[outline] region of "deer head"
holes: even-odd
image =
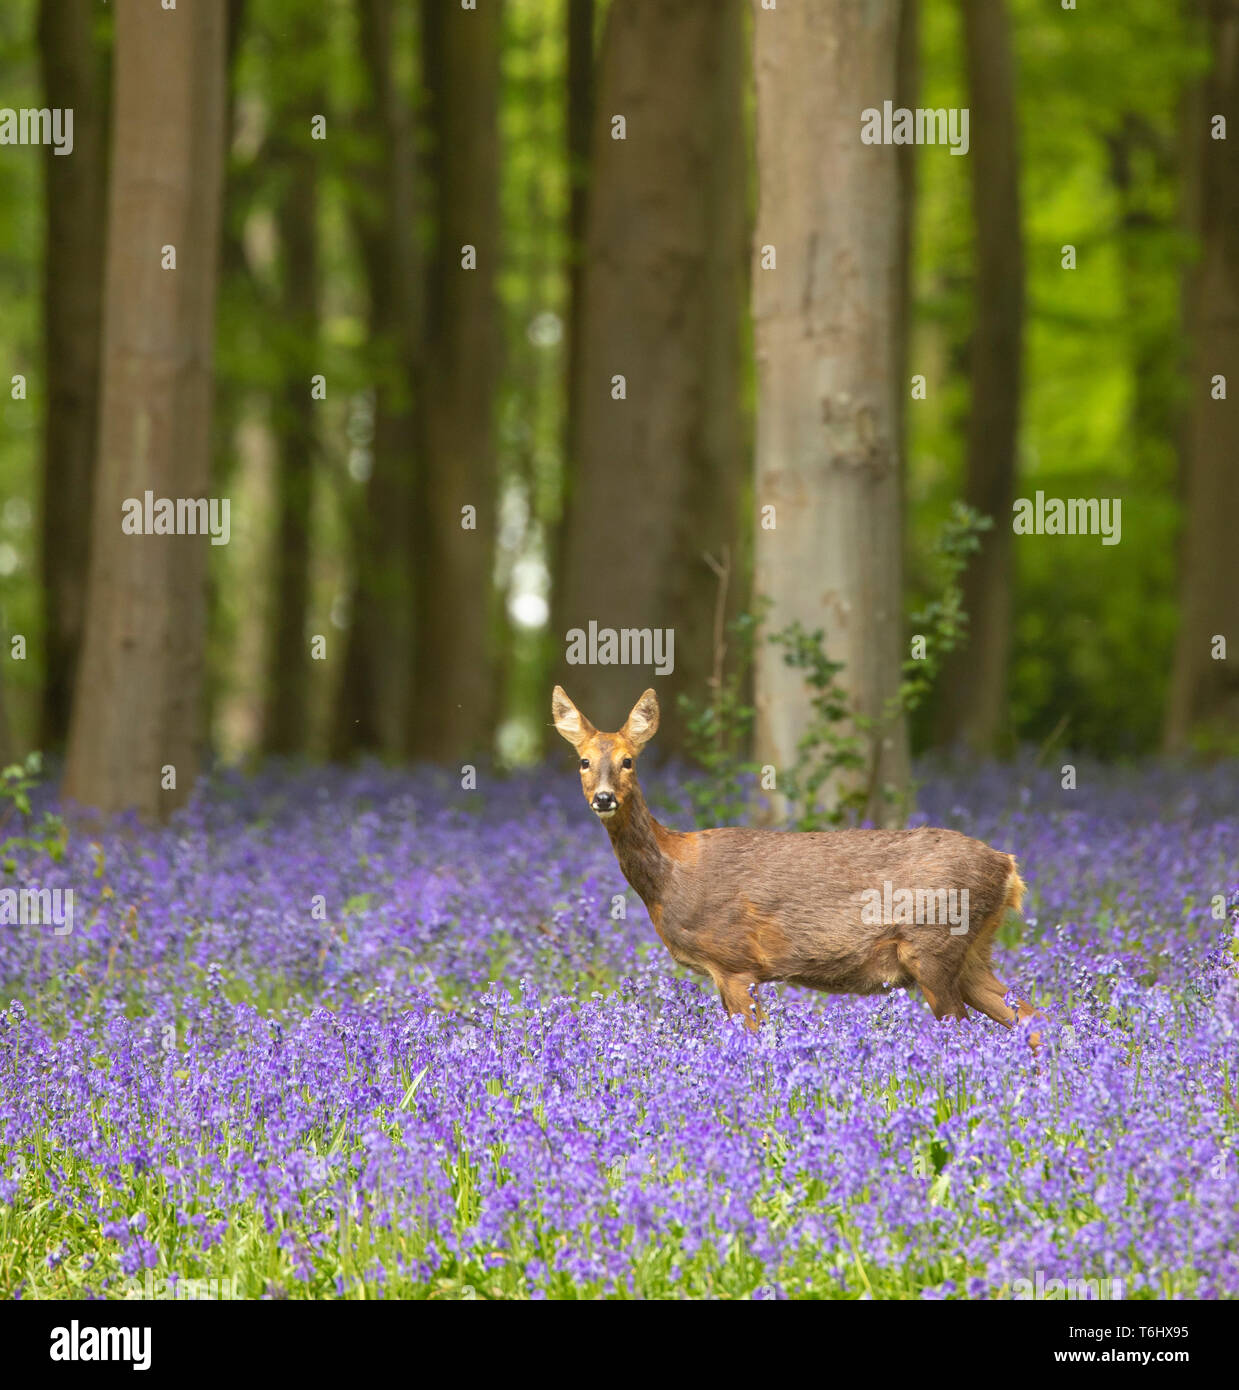
[[[654,689],[647,689],[635,704],[622,728],[614,733],[602,733],[579,711],[560,686],[555,686],[552,699],[553,718],[556,729],[576,750],[579,758],[582,789],[588,804],[601,820],[608,821],[621,810],[636,785],[636,762],[642,750],[656,732],[659,724],[659,706]]]

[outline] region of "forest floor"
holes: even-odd
[[[468,792],[443,774],[375,768],[216,774],[169,828],[72,840],[62,862],[29,856],[17,867],[21,884],[74,890],[72,927],[4,925],[0,934],[0,1296],[323,1297],[1033,1297],[1052,1280],[1095,1281],[1102,1296],[1239,1296],[1239,862],[1239,768],[1079,767],[1077,790],[1030,763],[925,777],[917,820],[959,828],[1017,856],[1029,889],[1024,922],[1008,921],[994,956],[998,975],[1046,1009],[1043,1049],[985,1019],[937,1024],[919,997],[831,998],[766,987],[767,1024],[755,1039],[723,1016],[712,987],[673,966],[583,802],[572,769],[523,774]],[[646,792],[661,820],[688,829],[687,818],[657,795],[673,779],[651,771]]]

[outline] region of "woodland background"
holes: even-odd
[[[67,791],[92,805],[166,815],[214,757],[535,761],[549,746],[549,689],[557,679],[600,727],[616,727],[646,684],[663,697],[662,753],[686,751],[676,695],[704,696],[716,666],[717,561],[728,561],[727,614],[768,598],[778,619],[822,629],[858,705],[875,711],[896,683],[912,614],[935,594],[934,543],[957,498],[997,519],[964,578],[970,634],[910,723],[910,745],[1009,755],[1022,742],[1120,757],[1158,751],[1234,752],[1239,721],[1236,661],[1213,659],[1213,636],[1239,640],[1233,541],[1239,494],[1239,12],[1230,0],[1137,0],[1065,10],[1048,0],[761,0],[482,0],[469,12],[449,0],[232,0],[165,13],[138,0],[9,0],[0,13],[0,107],[74,107],[75,153],[0,146],[0,752],[66,755]],[[150,487],[159,496],[229,497],[232,541],[120,537],[119,502]],[[589,622],[676,629],[675,674],[564,664],[564,632]],[[860,110],[896,105],[971,108],[971,152],[862,145]],[[1050,496],[1122,498],[1123,537],[1012,537],[1011,500],[1040,489]],[[805,712],[775,653],[756,661],[757,744],[792,757]],[[144,460],[126,445],[140,416],[150,428]],[[760,506],[775,501],[779,529],[760,532]],[[160,790],[162,765],[178,766],[177,792]],[[178,270],[159,268],[164,243],[178,245]]]

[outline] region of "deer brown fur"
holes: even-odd
[[[1014,1013],[1005,1001],[1006,989],[989,966],[992,940],[1007,911],[1019,911],[1024,891],[1014,858],[956,831],[935,828],[801,832],[722,828],[683,833],[661,826],[649,812],[636,777],[636,758],[659,727],[656,693],[647,689],[618,733],[599,733],[557,685],[552,704],[555,727],[577,750],[585,799],[605,825],[624,876],[645,904],[657,933],[676,961],[713,979],[728,1014],[741,1014],[751,1029],[762,1019],[755,988],[766,981],[784,981],[830,993],[868,995],[894,987],[919,986],[936,1017],[965,1018],[968,1005],[1009,1026],[1035,1011],[1020,999]],[[954,933],[946,924],[867,921],[864,907],[884,885],[926,893],[967,890],[966,926]]]

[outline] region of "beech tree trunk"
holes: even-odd
[[[1194,745],[1231,747],[1239,727],[1239,590],[1230,561],[1239,506],[1239,162],[1233,150],[1239,134],[1239,10],[1218,0],[1202,3],[1214,57],[1212,69],[1185,105],[1195,166],[1196,205],[1190,211],[1200,245],[1200,258],[1190,271],[1186,294],[1190,358],[1188,415],[1184,436],[1184,524],[1180,547],[1180,620],[1164,734],[1167,750],[1177,752]],[[1225,140],[1215,138],[1215,121],[1221,115],[1229,122]],[[1218,381],[1224,379],[1225,399]]]
[[[121,523],[125,499],[207,497],[209,472],[214,312],[223,160],[226,10],[216,5],[184,5],[170,12],[137,0],[117,0],[116,15],[113,161],[104,310],[101,424],[84,644],[78,675],[64,785],[65,798],[108,814],[134,807],[146,820],[160,819],[188,798],[199,768],[207,550],[211,539],[203,535],[124,534]],[[168,247],[175,247],[175,269],[165,268]]]
[[[911,385],[909,368],[915,301],[916,146],[907,145],[898,147],[900,198],[899,255],[899,324],[895,335],[900,364],[897,369],[899,412],[898,449],[901,477],[901,514],[906,490],[908,415]],[[920,86],[920,0],[901,0],[897,62],[897,106],[908,109],[916,109]]]
[[[314,83],[307,89],[298,83],[293,99],[279,112],[280,137],[276,159],[283,166],[285,186],[277,217],[282,259],[279,318],[286,335],[285,380],[275,396],[273,430],[277,441],[276,516],[273,564],[273,613],[270,633],[262,745],[268,754],[286,755],[305,752],[308,733],[310,662],[306,625],[309,597],[311,525],[316,446],[316,404],[311,395],[311,377],[322,368],[317,358],[319,326],[318,263],[318,167],[322,145],[311,140],[311,117],[325,110],[325,97]],[[312,8],[293,11],[291,26],[281,37],[295,53],[312,52],[322,41],[321,27]]]
[[[569,512],[575,477],[575,450],[578,433],[577,415],[581,393],[581,365],[583,332],[584,271],[591,173],[589,162],[593,134],[596,80],[594,52],[595,0],[568,0],[567,131],[567,148],[570,188],[567,228],[569,295],[566,330],[564,443],[560,514],[550,533],[551,595],[555,598],[562,593],[566,564]],[[555,620],[548,627],[546,635],[547,675],[562,659],[562,638]],[[550,729],[542,729],[544,741],[552,735]]]
[[[246,33],[253,22],[252,8],[245,0],[227,0],[226,70],[224,168],[217,279],[221,288],[239,279],[270,322],[275,322],[279,306],[250,267],[244,242],[244,215],[254,196],[258,170],[265,163],[266,142],[251,151],[243,167],[233,161],[238,130],[238,60]],[[239,458],[243,443],[240,427],[247,385],[222,373],[215,377],[212,416],[211,480],[218,494],[227,496],[240,469]],[[219,568],[208,564],[207,585],[207,653],[230,649],[235,639],[218,576]],[[201,743],[210,748],[220,710],[230,684],[227,672],[208,655],[201,703]]]
[[[332,739],[333,757],[364,749],[396,754],[405,746],[409,713],[414,603],[414,562],[409,541],[413,530],[414,472],[418,466],[417,407],[421,393],[422,269],[416,243],[416,165],[410,113],[394,79],[394,11],[390,0],[362,0],[359,9],[361,48],[370,93],[359,124],[379,153],[378,160],[358,175],[369,202],[353,208],[353,222],[367,285],[370,361],[373,368],[374,421],[371,445],[372,469],[352,524],[356,577],[346,659]]]
[[[555,676],[600,728],[619,721],[645,686],[659,687],[663,712],[658,744],[664,754],[682,746],[683,729],[674,694],[705,698],[714,658],[713,619],[718,583],[705,555],[735,554],[745,432],[741,406],[741,328],[747,276],[745,53],[741,0],[705,6],[658,0],[630,0],[609,9],[598,68],[570,460],[575,471],[565,511],[561,569],[554,605]],[[594,621],[601,629],[668,629],[674,632],[674,670],[660,676],[652,666],[567,664],[567,634]]]
[[[566,489],[572,482],[571,459],[577,435],[576,416],[579,399],[583,293],[590,177],[589,159],[593,133],[595,94],[595,68],[593,46],[594,0],[568,0],[567,145],[570,186],[568,218],[569,296],[567,348],[567,401],[565,435]]]
[[[107,61],[94,40],[95,12],[90,5],[41,0],[38,33],[46,105],[74,111],[74,150],[68,157],[45,147],[46,238],[43,281],[47,410],[44,433],[42,546],[45,664],[39,740],[44,750],[60,750],[67,737],[84,620],[90,543],[90,519],[98,431],[103,271],[103,240],[107,179]]]
[[[809,631],[824,630],[827,653],[844,664],[841,677],[854,713],[869,719],[868,815],[880,823],[894,821],[907,776],[903,720],[884,717],[898,689],[903,648],[899,433],[901,184],[897,148],[861,143],[861,113],[896,92],[900,0],[814,0],[769,12],[754,0],[759,186],[759,217],[753,274],[758,383],[755,592],[771,602],[767,631],[797,620]],[[795,763],[811,710],[802,672],[785,665],[780,648],[762,641],[755,664],[756,755],[781,778]],[[764,248],[772,248],[777,267],[762,269]],[[826,798],[853,787],[837,779]]]
[[[425,32],[429,118],[435,138],[436,244],[428,282],[423,454],[418,473],[414,522],[415,603],[414,694],[408,744],[414,756],[443,761],[486,753],[492,747],[497,707],[497,596],[493,580],[496,505],[495,412],[502,332],[494,281],[499,265],[498,95],[501,6],[496,1],[470,11],[447,5]],[[466,247],[474,248],[477,268],[465,269]]]
[[[1006,729],[1013,576],[1012,506],[1015,494],[1022,365],[1025,280],[1019,189],[1019,161],[1013,59],[1007,0],[962,0],[970,109],[972,196],[976,238],[976,258],[965,493],[967,503],[994,521],[965,572],[963,601],[969,624],[965,643],[943,665],[938,733],[943,742],[963,741],[979,753],[993,753]]]

